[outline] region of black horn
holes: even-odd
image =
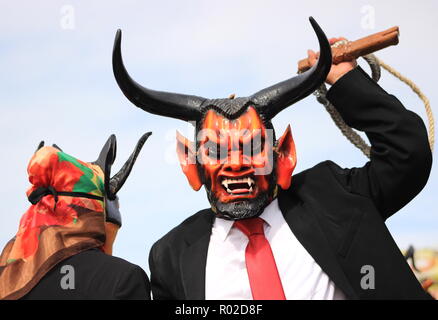
[[[331,47],[324,33],[320,27],[311,16],[309,20],[317,36],[320,48],[320,55],[317,64],[307,71],[292,78],[262,90],[253,95],[250,99],[258,106],[259,111],[267,120],[271,119],[281,111],[296,102],[304,98],[313,92],[319,86],[324,82],[330,70],[332,63]]]
[[[57,149],[62,152],[64,151],[56,144],[52,144],[52,148],[53,147]]]
[[[36,152],[42,148],[43,146],[44,148],[45,143],[46,142],[42,141],[38,144],[36,151],[34,152]]]
[[[106,195],[111,194],[109,184],[110,186],[110,180],[111,168],[115,160],[117,151],[117,142],[116,137],[113,133],[108,139],[102,149],[97,160],[91,163],[98,165],[102,170],[104,174],[104,186]]]
[[[139,140],[133,152],[129,158],[123,166],[119,171],[119,172],[112,177],[109,182],[109,192],[107,196],[110,200],[116,199],[116,195],[126,181],[132,169],[141,150],[144,144],[149,137],[153,133],[149,132],[143,135]]]
[[[114,76],[120,88],[126,97],[135,105],[145,111],[158,115],[175,118],[187,121],[195,121],[200,119],[202,115],[200,108],[201,104],[205,99],[201,97],[151,90],[142,86],[133,80],[128,73],[123,63],[121,51],[121,30],[119,29],[116,34],[115,39],[112,59]]]

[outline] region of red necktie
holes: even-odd
[[[243,232],[249,239],[245,254],[247,271],[248,273],[252,295],[254,300],[285,300],[285,296],[273,254],[269,243],[264,234],[264,220],[258,217],[254,218],[239,220],[234,223],[234,226]]]

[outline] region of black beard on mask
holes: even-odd
[[[240,220],[259,216],[270,202],[273,200],[276,186],[276,175],[274,169],[273,172],[270,176],[269,183],[269,188],[267,192],[261,193],[256,197],[252,199],[235,201],[234,202],[224,203],[219,200],[210,189],[206,187],[211,185],[210,181],[204,185],[206,190],[208,199],[212,208],[218,217],[228,220]]]

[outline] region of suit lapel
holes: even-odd
[[[287,223],[298,240],[339,289],[343,291],[347,298],[352,299],[358,299],[347,279],[325,237],[319,224],[312,211],[317,209],[310,208],[295,196],[280,191],[279,198],[279,205],[282,213]],[[205,210],[194,223],[193,227],[185,238],[186,244],[182,254],[181,260],[182,280],[184,291],[185,299],[194,300],[205,300],[205,280],[207,256],[211,232],[214,219],[214,213],[210,210]]]
[[[211,231],[214,218],[214,213],[210,210],[205,211],[199,217],[191,231],[185,238],[186,246],[182,253],[181,263],[182,277],[182,281],[185,295],[185,299],[194,300],[205,300],[205,279],[207,255]]]
[[[312,213],[313,209],[309,207],[298,198],[285,192],[280,192],[279,197],[279,205],[282,213],[285,219],[295,236],[322,269],[342,292],[350,299],[358,299],[354,292],[338,262],[336,257],[330,247],[314,214]]]

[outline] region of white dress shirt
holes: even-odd
[[[344,295],[334,284],[296,238],[284,218],[278,205],[278,200],[276,199],[268,205],[260,216],[265,222],[264,227],[265,235],[270,244],[280,276],[286,299],[312,300],[332,300],[345,299]],[[207,256],[205,292],[206,299],[223,299],[252,300],[252,296],[245,261],[245,250],[249,240],[245,234],[233,226],[233,221],[216,218],[212,229]]]

